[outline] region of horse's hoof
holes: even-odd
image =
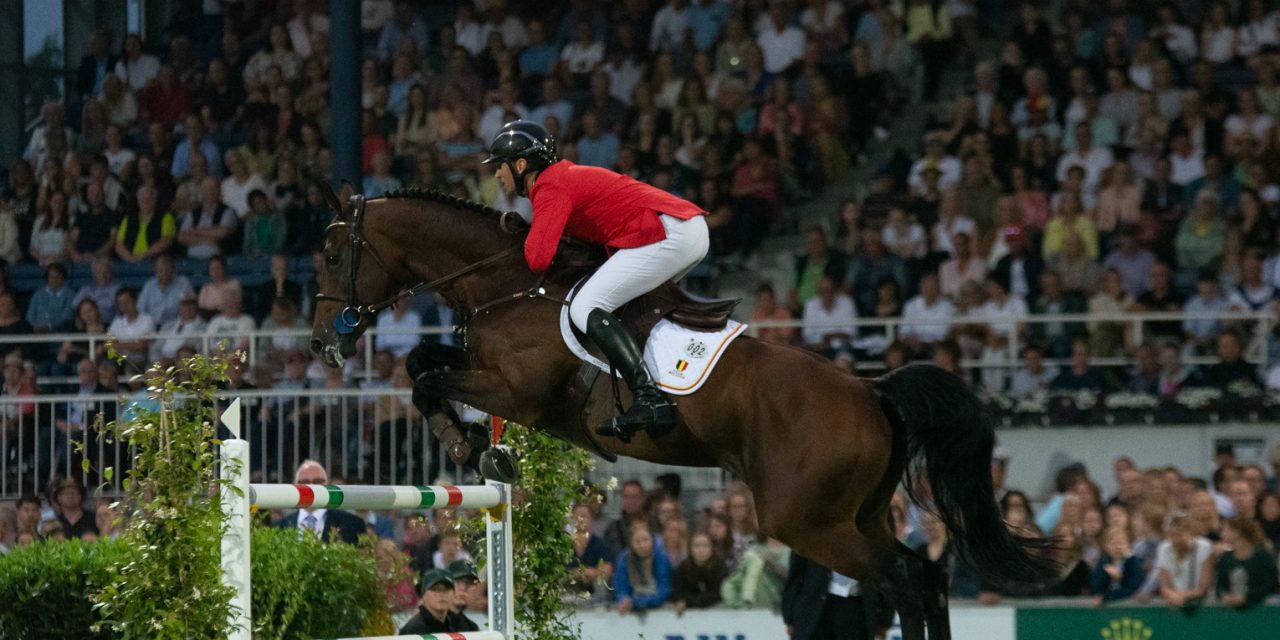
[[[519,477],[519,473],[513,458],[509,453],[500,449],[492,448],[481,453],[479,463],[479,470],[484,479],[510,484],[514,483]]]

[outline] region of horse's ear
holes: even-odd
[[[339,201],[345,206],[349,207],[352,195],[354,195],[355,191],[352,184],[348,181],[344,180],[342,183],[342,187],[338,197]]]
[[[321,179],[317,181],[322,196],[327,206],[334,211],[335,215],[340,219],[345,217],[345,211],[342,205],[329,182]]]

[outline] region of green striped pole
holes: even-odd
[[[466,508],[492,508],[507,501],[505,486],[386,486],[277,484],[251,484],[251,503],[262,509],[327,509],[427,509],[453,507]]]

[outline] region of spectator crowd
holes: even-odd
[[[882,155],[865,190],[824,223],[804,230],[793,282],[759,287],[751,320],[800,320],[801,328],[765,327],[761,339],[811,348],[849,368],[930,359],[992,393],[1129,392],[1168,398],[1190,387],[1280,389],[1280,348],[1247,362],[1273,323],[1224,320],[1226,312],[1275,314],[1280,284],[1280,11],[1262,0],[1003,3],[984,0],[562,0],[529,5],[508,0],[363,1],[361,186],[368,197],[404,188],[430,188],[527,215],[529,201],[509,198],[479,162],[502,123],[522,117],[546,125],[566,159],[616,170],[690,199],[709,212],[713,261],[724,270],[759,268],[766,236],[796,230],[801,206]],[[0,268],[0,336],[110,333],[134,362],[173,361],[223,340],[247,349],[252,330],[307,328],[315,249],[330,215],[315,181],[332,178],[327,2],[184,2],[162,38],[95,32],[62,101],[45,104],[21,157],[9,163],[0,206],[0,257],[9,274],[42,272],[39,286],[13,288]],[[1158,599],[1182,608],[1210,600],[1245,607],[1274,591],[1280,503],[1263,470],[1223,460],[1210,483],[1170,469],[1137,469],[1122,460],[1115,467],[1120,493],[1104,501],[1084,468],[1068,467],[1038,515],[1023,492],[998,490],[1009,526],[1025,534],[1062,537],[1063,580],[1044,593]],[[739,489],[694,511],[670,482],[653,491],[630,481],[621,488],[621,518],[603,517],[599,501],[578,505],[567,523],[575,539],[578,590],[625,613],[663,606],[773,606],[782,602],[791,554],[756,531],[750,493]],[[39,465],[42,441],[61,451],[115,404],[69,403],[65,412],[43,417],[16,398],[56,390],[87,395],[120,393],[120,371],[88,337],[56,344],[4,344],[4,454],[20,473]],[[269,401],[252,408],[250,428],[268,433],[264,455],[291,467],[321,444],[372,457],[389,473],[405,465],[392,433],[412,452],[415,410],[399,397]],[[110,513],[84,511],[85,493],[64,482],[0,515],[0,545],[110,534]],[[257,362],[230,368],[231,388],[342,389],[353,371],[320,369],[298,337],[266,335],[253,344]],[[371,514],[371,525],[408,555],[425,592],[461,577],[448,567],[466,551],[439,512],[434,522]],[[952,566],[953,593],[991,602],[1003,595],[981,584],[933,517],[901,498],[893,511],[899,538]],[[390,332],[373,345],[369,389],[410,387],[401,361],[415,341]],[[378,329],[406,331],[451,323],[450,311],[428,300],[383,311]],[[896,114],[925,115],[920,141],[889,137],[911,126]],[[1135,321],[1133,312],[1184,312],[1185,318]],[[1097,368],[1098,358],[1122,358],[1124,371]],[[398,601],[412,609],[418,595],[401,584]],[[359,405],[367,423],[347,434]],[[1079,314],[1076,319],[1037,321],[1042,315]],[[33,471],[42,486],[53,470]]]

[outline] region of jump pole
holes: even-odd
[[[482,486],[400,486],[261,484],[248,484],[248,442],[239,439],[239,402],[237,398],[223,415],[223,420],[235,437],[222,442],[222,478],[241,490],[238,495],[224,482],[222,509],[232,517],[222,539],[223,582],[236,590],[229,640],[251,640],[250,504],[265,509],[315,508],[382,509],[428,509],[453,507],[486,509],[487,579],[490,631],[382,637],[417,638],[447,640],[514,640],[513,559],[510,485],[489,480]]]

